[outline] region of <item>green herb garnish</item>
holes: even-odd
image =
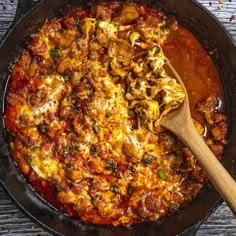
[[[132,172],[135,172],[136,170],[134,166],[130,165],[128,165],[127,168],[129,170]]]
[[[138,218],[142,219],[146,219],[148,217],[138,211],[135,211],[135,215],[136,214]]]
[[[110,113],[106,113],[106,117],[109,118],[113,115]]]
[[[92,127],[93,131],[97,134],[99,133],[99,127],[95,124],[93,124]]]
[[[65,81],[68,83],[72,81],[73,77],[70,73],[68,73],[64,75]]]
[[[70,107],[72,111],[80,113],[82,111],[78,109],[74,106],[72,106]]]
[[[14,143],[12,142],[10,142],[9,145],[12,150],[14,147]]]
[[[128,186],[127,193],[130,195],[132,195],[135,189],[133,185],[132,187],[132,184],[129,184]]]
[[[57,152],[55,148],[52,149],[52,153],[55,157],[57,154]]]
[[[169,207],[170,212],[174,212],[178,210],[178,205],[175,203],[171,203]]]
[[[113,160],[105,160],[106,164],[106,169],[111,170],[109,171],[115,172],[116,170],[117,163]]]
[[[161,51],[160,47],[156,47],[155,52],[155,54],[154,55],[160,54],[158,53]]]
[[[86,90],[91,91],[93,89],[92,86],[88,85],[86,85],[85,88]]]
[[[35,151],[39,150],[40,148],[40,146],[34,146],[29,149],[34,152]]]
[[[153,161],[154,161],[158,158],[155,156],[150,154],[146,154],[146,156],[145,154],[142,160],[142,164],[143,163],[147,166],[153,163]]]
[[[16,133],[10,130],[11,129],[6,129],[6,132],[10,135],[14,137],[16,137]]]
[[[62,186],[58,185],[56,187],[56,191],[59,192],[63,191],[63,190]]]
[[[26,155],[25,154],[24,158],[27,162],[29,165],[32,161],[32,158],[30,156]]]
[[[64,29],[60,29],[57,31],[61,34],[65,33],[64,32]]]
[[[69,146],[67,146],[63,148],[64,155],[65,154],[70,153],[70,149]]]
[[[98,26],[100,22],[104,21],[102,19],[98,19],[96,22],[95,26]]]
[[[163,169],[159,169],[158,172],[159,177],[163,180],[166,180],[167,176],[164,170]]]
[[[58,49],[54,48],[51,48],[49,52],[51,57],[54,59],[56,59],[62,57],[62,51]]]
[[[95,39],[95,35],[91,35],[89,39],[91,41]]]
[[[76,152],[80,152],[81,151],[79,147],[79,146],[73,144],[72,146],[73,150],[78,151]]]
[[[115,193],[120,193],[120,190],[118,186],[114,185],[113,185],[111,186],[110,187],[110,191],[114,192]]]
[[[114,24],[114,25],[118,31],[120,29],[120,25],[118,24]]]

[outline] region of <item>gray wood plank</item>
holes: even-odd
[[[0,186],[0,235],[9,236],[23,236],[21,235],[30,236],[50,236],[52,235],[39,227],[29,219],[26,215],[22,213],[7,195]],[[229,235],[236,236],[236,219],[228,208],[225,203],[216,210],[202,225],[199,229],[196,235],[199,236],[218,235],[227,236]],[[209,9],[212,13],[216,15],[230,33],[236,40],[236,19],[230,21],[231,16],[234,15],[236,16],[236,0],[224,0],[223,8],[219,9],[219,0],[197,0]],[[16,9],[17,0],[0,0],[0,39],[8,28],[13,20]]]

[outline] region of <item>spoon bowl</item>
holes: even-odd
[[[172,111],[163,117],[160,122],[161,126],[169,130],[175,134],[191,151],[193,153],[199,164],[207,174],[208,178],[221,196],[226,202],[234,214],[236,215],[236,182],[225,169],[209,148],[197,131],[192,120],[189,105],[189,101],[187,91],[182,80],[174,68],[168,60],[165,65],[167,70],[170,75],[177,79],[177,80],[182,86],[184,90],[185,94],[185,98],[182,104],[176,109]]]

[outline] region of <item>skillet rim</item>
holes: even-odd
[[[191,3],[195,4],[196,6],[200,8],[200,10],[207,14],[216,24],[221,30],[226,37],[227,35],[227,41],[231,42],[231,44],[236,50],[235,46],[235,42],[232,36],[220,22],[212,13],[199,3],[193,0],[191,0]],[[33,11],[35,10],[33,9],[40,7],[40,5],[43,5],[48,0],[43,0],[30,10],[28,13],[24,14],[18,22],[12,25],[5,35],[3,37],[0,44],[0,50],[5,41],[8,37],[14,30],[17,25]],[[19,202],[15,199],[7,189],[7,185],[3,184],[5,189],[11,196],[14,200],[20,207],[25,212],[34,220],[38,223],[39,223],[39,221],[22,207]],[[41,227],[42,226],[53,233],[57,233],[55,231],[40,223]],[[218,196],[218,198],[217,202],[213,208],[214,208],[218,206],[222,201]],[[3,182],[3,181],[0,177],[0,182],[4,183]],[[210,211],[211,214],[212,209],[208,212],[207,216],[208,215]],[[0,160],[1,162],[1,158]]]

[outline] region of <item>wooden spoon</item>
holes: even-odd
[[[200,165],[206,173],[209,179],[217,190],[220,195],[224,199],[231,209],[236,216],[236,182],[225,169],[223,166],[214,155],[200,136],[197,131],[193,123],[190,112],[189,103],[187,92],[183,82],[178,74],[171,64],[167,60],[166,64],[168,71],[173,74],[173,75],[183,87],[185,91],[185,97],[184,101],[179,108],[176,109],[164,116],[161,121],[161,125],[169,130],[179,137],[184,144],[191,150]]]

